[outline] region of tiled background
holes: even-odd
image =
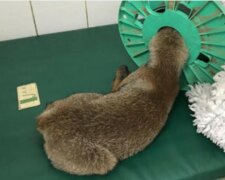
[[[2,41],[26,37],[59,32],[92,27],[104,25],[117,23],[118,12],[119,6],[121,1],[94,1],[90,0],[82,1],[70,1],[60,0],[56,1],[48,0],[42,1],[32,0],[28,0],[16,1],[8,0],[6,1],[0,1],[0,41]]]

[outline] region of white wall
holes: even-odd
[[[93,27],[97,26],[106,25],[110,24],[117,23],[118,14],[119,8],[121,1],[89,1],[87,0],[87,6],[86,4],[88,15],[88,21],[89,27]]]
[[[31,36],[35,36],[36,34],[31,11],[29,2],[27,1],[18,2],[8,1],[1,1],[0,4],[0,40],[5,40],[18,38]]]
[[[26,37],[39,35],[60,32],[79,29],[85,28],[105,25],[117,23],[118,12],[120,3],[120,1],[94,1],[90,0],[82,1],[48,0],[43,1],[33,0],[24,0],[16,1],[10,0],[4,1],[0,0],[0,41],[2,41]]]
[[[51,2],[47,1],[35,1],[37,2],[32,2],[32,5],[34,14],[35,22],[36,20],[37,30],[39,35],[44,34],[59,32],[77,29],[86,28],[87,28],[86,16],[85,9],[85,2],[83,1],[73,1],[75,2],[69,1],[65,2],[61,1],[55,1]]]

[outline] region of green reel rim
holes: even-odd
[[[198,82],[202,83],[206,82],[213,83],[213,76],[218,72],[222,70],[221,66],[225,63],[225,9],[221,2],[211,1],[131,1],[125,1],[121,3],[119,14],[119,20],[118,24],[120,36],[125,48],[132,59],[138,66],[145,64],[149,59],[149,55],[148,44],[151,39],[161,27],[168,26],[172,27],[179,31],[184,39],[189,51],[189,57],[183,69],[180,81],[181,90],[188,90],[188,85],[193,84]]]

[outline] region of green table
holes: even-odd
[[[35,117],[45,108],[45,104],[54,100],[65,97],[73,93],[80,92],[93,92],[108,93],[111,88],[111,82],[114,76],[116,68],[123,64],[127,64],[132,71],[137,68],[128,56],[120,40],[116,25],[102,27],[89,29],[55,34],[4,42],[0,43],[0,143],[0,180],[70,180],[99,180],[103,179],[116,180],[155,180],[168,179],[172,180],[179,179],[216,179],[214,178],[225,176],[225,153],[207,139],[201,135],[196,133],[195,127],[192,126],[192,120],[191,113],[188,107],[187,100],[183,92],[180,93],[172,110],[167,124],[161,133],[151,145],[142,152],[133,157],[123,161],[111,172],[107,175],[103,176],[73,176],[57,170],[51,166],[43,150],[43,141],[41,136],[36,130],[36,124]],[[17,102],[16,87],[31,82],[37,82],[41,100],[41,106],[19,111],[17,109]]]

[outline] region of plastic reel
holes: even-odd
[[[123,1],[121,4],[119,14],[119,30],[122,41],[128,53],[136,64],[140,66],[149,60],[149,54],[148,45],[150,40],[157,32],[161,28],[167,26],[175,28],[182,35],[189,50],[189,58],[183,70],[180,81],[182,91],[188,89],[188,84],[193,84],[197,82],[201,83],[206,82],[213,83],[213,77],[218,71],[222,70],[221,65],[225,64],[225,10],[223,6],[220,2],[212,1],[171,1]]]

